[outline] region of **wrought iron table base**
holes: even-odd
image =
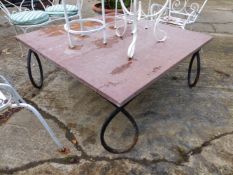
[[[197,52],[193,54],[189,64],[188,73],[188,85],[190,88],[195,87],[199,79],[200,75],[201,68],[200,55],[199,51],[197,51]],[[197,61],[197,69],[196,76],[193,82],[191,82],[191,72],[192,70],[193,62],[196,57]]]
[[[38,54],[30,49],[29,49],[27,57],[27,66],[29,78],[33,86],[39,89],[41,89],[43,85],[43,70],[41,62],[39,57]],[[39,85],[38,82],[37,84],[33,77],[32,74],[32,54],[34,55],[38,64],[39,69],[40,73],[40,81]]]
[[[119,107],[113,104],[116,108],[108,117],[103,124],[101,128],[100,137],[101,143],[104,148],[108,151],[115,154],[125,153],[130,151],[136,144],[138,140],[139,132],[139,130],[136,122],[133,117],[125,108],[133,99],[127,103],[123,106]],[[106,140],[105,139],[105,133],[107,128],[112,121],[120,112],[124,114],[125,117],[129,120],[133,127],[135,131],[133,141],[127,148],[123,149],[119,149],[113,148],[107,144]],[[33,86],[40,89],[43,85],[43,71],[42,67],[41,62],[37,53],[36,53],[30,49],[29,48],[27,60],[27,65],[29,77],[31,82]],[[195,86],[196,86],[200,76],[200,68],[201,70],[200,63],[200,56],[199,51],[198,51],[193,54],[189,64],[188,73],[188,86],[191,88]],[[31,66],[32,53],[33,54],[34,54],[40,70],[40,83],[36,84],[32,75]],[[197,61],[197,69],[196,76],[193,82],[191,82],[191,74],[193,63],[193,62],[196,57]]]
[[[104,148],[108,151],[115,154],[125,153],[130,151],[135,145],[137,142],[139,134],[139,130],[136,122],[131,114],[124,108],[128,103],[127,104],[121,107],[118,107],[114,105],[116,108],[109,116],[105,121],[103,125],[102,126],[100,136],[101,143]],[[117,114],[120,113],[120,112],[124,114],[125,117],[129,120],[133,127],[135,131],[135,136],[134,134],[133,142],[127,147],[129,148],[123,149],[117,149],[113,148],[106,143],[105,138],[105,133],[107,128],[111,122],[116,116],[117,118]]]

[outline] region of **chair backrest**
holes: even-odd
[[[12,2],[11,0],[0,0],[0,10],[2,10],[5,14],[5,16],[7,19],[11,24],[15,24],[14,20],[12,20],[12,14],[19,13],[17,12],[32,11],[36,11],[38,9],[42,9],[43,11],[46,7],[43,3],[42,1],[47,2],[50,4],[50,1],[48,0],[16,0]],[[24,20],[25,15],[21,15],[24,17],[22,17]],[[27,31],[23,29],[24,33]],[[17,20],[19,17],[20,16],[17,16]],[[27,26],[31,26],[29,25],[24,25]]]
[[[23,2],[18,5],[12,3],[6,0],[1,0],[0,3],[0,9],[5,13],[6,17],[9,17],[11,13],[11,11],[7,8],[11,7],[15,8],[12,10],[16,11],[14,10],[18,11],[22,11],[22,6],[21,5]]]
[[[35,2],[33,1],[37,1],[35,0],[25,0],[15,1],[14,3],[9,1],[10,0],[1,0],[0,3],[0,9],[5,13],[6,17],[8,17],[9,20],[9,16],[13,13],[20,12],[26,10],[34,10],[35,4]],[[40,4],[40,0],[37,0],[39,2]]]
[[[191,13],[195,14],[195,17],[194,22],[198,16],[202,11],[208,0],[170,0],[169,10],[170,8],[170,10],[175,12],[187,14],[191,14]],[[194,12],[196,13],[193,13]]]
[[[196,11],[200,13],[202,11],[208,0],[170,0],[170,6],[172,10],[177,11],[182,11],[186,9],[188,7],[192,8],[191,9]]]

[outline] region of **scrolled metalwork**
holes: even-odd
[[[189,13],[190,15],[191,11],[188,10],[192,9],[190,10],[198,12],[201,8],[201,4],[200,3],[187,0],[170,0],[171,6],[170,5],[171,9],[170,10],[178,12],[182,12]]]
[[[187,0],[182,0],[184,1],[178,0],[174,0],[172,3],[172,0],[171,1],[170,3],[173,5],[169,6],[172,8],[168,10],[178,11],[181,12],[182,11],[186,8],[187,4]]]
[[[167,38],[167,33],[159,28],[159,23],[163,13],[165,12],[169,3],[169,0],[166,0],[165,4],[158,10],[157,9],[157,4],[152,4],[149,0],[148,7],[148,12],[143,11],[141,1],[135,0],[132,1],[130,11],[126,8],[124,3],[123,0],[116,0],[116,5],[119,1],[122,7],[123,11],[123,15],[118,15],[117,10],[117,8],[115,12],[115,27],[116,35],[120,37],[123,37],[126,31],[127,31],[128,23],[132,23],[132,29],[131,33],[133,34],[132,42],[130,44],[128,48],[127,56],[130,58],[134,57],[133,56],[135,51],[138,32],[137,33],[138,27],[138,22],[145,20],[150,21],[154,21],[153,30],[153,37],[154,35],[156,41],[159,42],[164,42]],[[116,22],[117,20],[118,19],[124,20],[123,21],[123,25],[118,26]],[[144,28],[148,28],[147,24]],[[120,30],[123,27],[122,33]]]
[[[166,23],[169,23],[177,25],[184,29],[185,29],[186,25],[186,24],[190,24],[194,23],[203,9],[206,4],[208,0],[197,1],[191,0],[169,0],[169,4],[166,11],[166,15],[163,16],[162,21]]]

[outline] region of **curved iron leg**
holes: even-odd
[[[200,57],[199,50],[198,52],[194,53],[190,61],[188,72],[188,85],[190,88],[195,87],[199,79],[200,75],[201,65],[200,61]],[[191,82],[191,74],[193,62],[196,57],[197,61],[197,69],[196,76],[193,82]]]
[[[29,49],[27,57],[27,66],[29,78],[33,86],[39,89],[42,88],[43,84],[43,71],[42,67],[41,62],[37,53],[36,53],[30,49]],[[32,75],[31,62],[32,58],[32,54],[34,54],[35,57],[38,64],[38,65],[40,72],[40,83],[37,84],[34,79]]]
[[[110,115],[106,120],[103,125],[101,129],[101,132],[100,137],[102,146],[108,151],[115,154],[124,153],[128,152],[129,151],[134,147],[137,142],[139,133],[139,130],[137,125],[134,119],[131,114],[130,114],[122,107],[117,107]],[[117,115],[120,112],[122,112],[127,118],[131,123],[133,126],[135,130],[135,133],[133,141],[129,146],[128,148],[124,149],[116,149],[111,147],[106,143],[105,139],[104,135],[105,136],[106,129],[111,122]]]

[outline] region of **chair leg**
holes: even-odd
[[[62,149],[60,150],[64,149],[64,147],[57,138],[55,134],[49,126],[45,120],[39,112],[32,106],[28,104],[24,103],[20,103],[18,107],[22,107],[25,108],[33,113],[38,119],[47,131],[48,132],[50,136],[58,147],[60,148],[58,149]]]
[[[107,44],[106,33],[106,29],[104,29],[103,32],[103,44]]]
[[[71,49],[75,47],[73,43],[71,34],[68,32],[67,34],[68,36],[69,46]]]
[[[6,79],[6,78],[1,75],[0,74],[0,79],[1,79],[3,83],[5,83],[9,84],[9,83]]]
[[[18,47],[19,46],[21,54],[21,57],[25,56],[24,55],[23,48],[22,44],[18,41],[17,42]],[[18,33],[16,27],[17,26],[14,26],[14,30],[16,35],[18,35]]]
[[[118,28],[117,27],[117,23],[116,25],[117,21],[118,10],[117,3],[118,5],[118,0],[115,0],[115,11],[114,24],[114,29]]]
[[[12,103],[10,107],[13,108],[18,108],[20,107],[25,108],[33,113],[38,119],[47,131],[48,132],[50,136],[62,152],[63,149],[64,151],[64,147],[57,138],[55,134],[49,126],[43,117],[38,111],[38,110],[29,104],[26,103],[21,97],[18,93],[10,84],[4,77],[0,75],[0,80],[1,78],[4,83],[0,83],[1,85],[1,89],[4,89],[11,94],[13,99],[14,103]]]

